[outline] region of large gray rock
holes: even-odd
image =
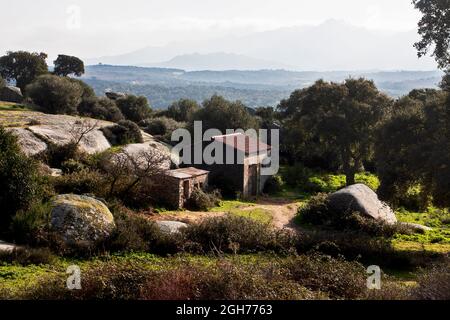
[[[64,125],[42,125],[30,126],[28,129],[37,136],[56,145],[65,145],[71,142],[77,134],[77,126],[82,126],[75,121]],[[100,130],[96,129],[84,135],[79,144],[79,149],[89,154],[93,154],[102,152],[110,148],[112,146]],[[79,130],[83,130],[80,127]]]
[[[5,242],[0,240],[0,254],[1,252],[5,252],[9,253],[15,251],[13,250],[17,250],[21,249],[21,247],[14,244],[8,243]]]
[[[97,241],[103,240],[109,237],[112,232],[115,228],[115,224],[114,219],[111,213],[104,203],[91,197],[69,194],[65,195],[60,195],[55,198],[52,203],[51,222],[52,230],[59,234],[68,245],[75,246],[91,246]]]
[[[132,158],[138,164],[142,164],[143,167],[147,166],[146,159],[146,155],[155,155],[155,159],[161,158],[163,160],[160,165],[161,170],[169,170],[171,166],[171,160],[169,151],[160,144],[156,143],[151,144],[149,143],[141,143],[139,144],[129,144],[123,147],[122,151]],[[160,156],[156,156],[157,153]]]
[[[375,192],[367,186],[363,184],[355,184],[340,190],[332,194],[328,198],[330,207],[336,210],[344,212],[359,212],[365,216],[368,217],[391,224],[397,223],[397,219],[392,209],[386,204],[380,200]]]
[[[19,103],[23,101],[23,96],[20,88],[12,86],[7,86],[3,87],[0,87],[0,101]]]
[[[22,151],[28,156],[33,156],[43,152],[47,150],[47,144],[43,141],[35,136],[32,132],[24,128],[12,128],[10,129],[6,129],[18,137],[18,143]]]
[[[169,234],[174,234],[179,233],[182,228],[186,228],[188,225],[185,223],[180,222],[176,221],[156,221],[156,224],[160,230],[164,233]]]

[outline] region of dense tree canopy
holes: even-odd
[[[146,97],[141,96],[127,95],[126,97],[118,99],[116,103],[118,107],[127,120],[130,120],[137,123],[149,117],[152,111],[150,107],[149,103]]]
[[[58,55],[58,58],[54,62],[54,74],[60,76],[64,76],[73,75],[78,77],[84,74],[85,70],[83,61],[78,58],[73,56],[63,55]]]
[[[450,0],[413,0],[415,7],[421,11],[423,15],[418,25],[419,29],[419,33],[422,37],[421,41],[417,42],[415,45],[420,56],[425,56],[433,45],[434,49],[433,54],[440,68],[445,69],[450,67]]]
[[[34,82],[27,86],[26,90],[28,95],[32,100],[36,104],[45,112],[56,114],[77,114],[77,109],[81,102],[84,90],[80,84],[67,78],[50,75],[44,75],[37,78]]]
[[[179,122],[187,122],[191,121],[193,115],[200,107],[195,100],[186,99],[182,99],[175,102],[169,107],[165,113],[167,116]]]
[[[204,101],[201,108],[193,115],[193,121],[202,121],[203,130],[212,128],[220,130],[223,134],[228,129],[241,129],[246,130],[251,128],[256,129],[259,127],[256,119],[248,113],[245,106],[239,101],[231,102],[218,95],[214,95],[209,99]]]
[[[46,61],[47,55],[44,53],[31,53],[23,51],[18,51],[16,52],[9,52],[4,56],[0,57],[0,76],[9,81],[15,81],[17,86],[24,92],[26,86],[39,76],[48,72],[48,67]]]
[[[120,110],[115,103],[115,102],[107,98],[87,97],[89,98],[83,98],[81,103],[78,107],[78,111],[80,115],[86,116],[98,119],[110,121],[117,122],[124,119],[124,117]]]
[[[411,187],[421,186],[422,205],[426,206],[431,198],[436,205],[446,206],[450,205],[450,117],[449,98],[447,93],[440,90],[425,89],[412,91],[409,95],[398,100],[393,109],[391,117],[383,124],[380,130],[376,145],[376,156],[378,172],[381,180],[380,192],[381,196],[395,203],[401,198],[405,197]]]
[[[290,98],[281,102],[279,108],[285,134],[282,143],[282,150],[286,151],[301,159],[303,153],[313,154],[318,158],[328,158],[332,161],[336,161],[339,168],[343,170],[347,178],[347,184],[353,184],[355,173],[362,169],[364,162],[370,160],[373,153],[374,132],[391,105],[391,100],[377,89],[373,82],[363,79],[349,79],[342,83],[330,83],[319,80],[311,87],[293,92]]]

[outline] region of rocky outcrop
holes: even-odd
[[[52,230],[59,234],[66,244],[70,246],[74,246],[91,247],[95,242],[107,239],[115,228],[115,224],[114,219],[111,213],[104,203],[91,197],[70,194],[57,196],[52,202],[51,225]]]
[[[24,128],[12,128],[7,130],[17,136],[19,145],[22,151],[28,156],[33,156],[43,152],[47,150],[47,144],[43,141],[35,136],[32,132]]]
[[[30,126],[28,129],[37,136],[44,140],[57,145],[65,145],[73,141],[82,129],[80,124],[72,122],[65,125],[44,125]],[[99,129],[95,129],[83,136],[79,144],[80,150],[90,154],[100,153],[110,148],[111,146],[107,139]]]
[[[166,234],[174,234],[179,233],[182,228],[186,228],[188,225],[185,223],[180,222],[176,221],[156,221],[156,224],[160,230],[162,232]]]
[[[83,118],[66,115],[56,115],[26,110],[16,111],[6,111],[0,110],[0,125],[15,133],[19,138],[19,143],[24,153],[31,156],[39,153],[47,149],[49,143],[60,145],[71,143],[78,132],[83,130],[87,123],[95,124],[96,128],[84,136],[79,145],[80,150],[84,151],[89,154],[93,154],[105,151],[111,147],[111,145],[100,129],[113,125],[112,122],[87,118]],[[141,132],[143,137],[144,143],[140,144],[134,144],[127,147],[131,154],[137,154],[143,151],[158,151],[165,155],[175,164],[179,164],[179,158],[171,154],[171,146],[161,142],[145,132]],[[165,162],[164,168],[168,169],[171,165],[170,161]]]
[[[354,212],[359,212],[364,216],[372,218],[389,224],[393,224],[397,222],[395,214],[389,206],[380,200],[375,192],[367,186],[363,184],[356,184],[340,190],[332,194],[328,197],[329,205],[333,210],[351,213]]]
[[[8,102],[19,103],[23,101],[23,96],[20,88],[12,86],[7,86],[3,87],[0,87],[0,101],[4,101]]]
[[[144,166],[148,165],[145,162],[145,157],[142,158],[143,155],[148,154],[152,154],[158,152],[164,160],[162,161],[160,166],[162,170],[169,170],[171,166],[170,153],[167,149],[162,148],[154,143],[153,147],[150,143],[144,143],[140,144],[130,144],[125,146],[122,150],[128,155],[137,160],[137,163],[142,160],[142,165]],[[158,156],[154,159],[159,158]]]

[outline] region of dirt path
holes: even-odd
[[[272,198],[262,199],[257,201],[256,207],[266,210],[271,213],[272,217],[272,223],[276,228],[281,229],[289,229],[293,230],[297,229],[294,221],[293,221],[301,204],[302,203],[290,201],[285,199]]]
[[[301,203],[280,198],[261,198],[254,203],[244,204],[240,205],[238,209],[241,211],[249,211],[257,209],[261,209],[271,214],[273,227],[280,229],[285,229],[296,230],[298,229],[293,220]],[[187,223],[193,223],[198,222],[205,218],[212,217],[218,217],[226,215],[228,211],[202,212],[185,211],[164,212],[160,214],[153,214],[151,217],[152,220],[168,220],[179,221]]]

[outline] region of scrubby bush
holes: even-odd
[[[172,268],[157,270],[148,269],[144,265],[134,262],[123,263],[111,261],[83,272],[83,284],[81,290],[67,290],[64,279],[59,277],[45,277],[23,298],[46,299],[80,299],[85,300],[100,299],[167,300],[183,299],[190,300],[282,300],[315,299],[327,297],[320,292],[314,293],[291,280],[285,270],[281,269],[278,264],[273,264],[261,266],[223,260],[214,265],[205,266],[193,263],[179,263]]]
[[[55,114],[77,114],[77,110],[78,106],[81,102],[84,91],[83,87],[79,84],[69,79],[52,75],[44,75],[39,77],[28,86],[26,90],[27,94],[32,100],[36,104],[45,112]]]
[[[229,215],[223,217],[206,219],[198,224],[188,226],[188,228],[184,229],[183,233],[187,240],[197,244],[197,246],[203,252],[247,252],[270,251],[287,251],[294,246],[295,240],[295,236],[288,232],[275,230],[268,224],[264,224],[248,218]]]
[[[58,194],[72,193],[77,194],[93,194],[97,196],[102,197],[106,195],[105,185],[106,186],[105,178],[99,171],[86,168],[79,171],[77,171],[54,178],[54,188]]]
[[[138,125],[132,121],[124,120],[120,120],[116,125],[102,128],[103,133],[110,143],[115,146],[128,144],[135,143],[142,143],[143,139],[141,131]]]
[[[75,142],[71,142],[66,144],[62,145],[51,143],[48,144],[48,148],[42,156],[44,162],[52,168],[61,168],[63,163],[72,160],[77,160],[82,157],[82,153],[79,151],[78,146]]]
[[[427,270],[422,271],[418,278],[418,287],[414,289],[412,294],[414,298],[422,300],[450,300],[450,258],[447,257],[442,263],[436,264]]]
[[[138,215],[120,206],[113,211],[116,224],[116,229],[104,245],[109,250],[113,252],[119,251],[124,252],[149,252],[164,255],[177,253],[182,250],[183,243],[179,234],[172,235],[164,234],[154,222],[149,220],[143,216]]]
[[[276,176],[271,176],[265,183],[263,192],[269,194],[277,194],[277,193],[282,191],[284,183],[282,177],[279,175],[274,175]]]
[[[12,264],[12,263],[17,264],[24,266],[31,265],[48,264],[52,263],[55,259],[55,257],[51,250],[47,248],[20,248],[9,252],[5,251],[0,252],[0,262]]]
[[[21,243],[32,245],[36,244],[36,240],[43,231],[49,226],[50,220],[50,216],[51,208],[49,203],[41,203],[37,202],[32,205],[29,209],[20,211],[13,217],[10,229],[13,237],[16,242]]]
[[[208,193],[203,190],[199,188],[195,188],[191,194],[190,198],[186,201],[186,207],[191,210],[206,211],[210,209],[219,205],[220,201],[220,193],[216,190],[210,193]]]
[[[151,115],[151,110],[150,106],[146,97],[142,96],[128,95],[115,101],[118,107],[127,120],[130,120],[137,123],[147,118]]]
[[[39,199],[41,191],[39,181],[37,166],[33,160],[26,157],[21,151],[17,143],[17,139],[13,134],[6,132],[0,125],[0,218],[0,232],[7,229],[13,215],[20,210],[27,210],[33,203]]]
[[[144,131],[152,135],[158,136],[167,141],[170,141],[171,134],[176,129],[185,127],[185,124],[176,121],[170,118],[164,117],[157,117],[155,118],[150,118],[143,121],[139,124],[144,128]]]
[[[119,121],[124,120],[124,116],[113,100],[106,98],[99,98],[95,97],[85,98],[78,107],[79,114],[84,116],[91,117],[97,119],[110,121],[115,122]]]
[[[5,80],[1,77],[0,78],[0,88],[5,87],[7,84]]]
[[[364,266],[356,262],[348,262],[341,258],[333,258],[315,253],[308,255],[303,255],[288,259],[286,266],[289,270],[294,280],[303,286],[313,291],[322,291],[328,293],[331,298],[340,299],[338,298],[355,299],[361,296],[366,289],[366,275]]]

